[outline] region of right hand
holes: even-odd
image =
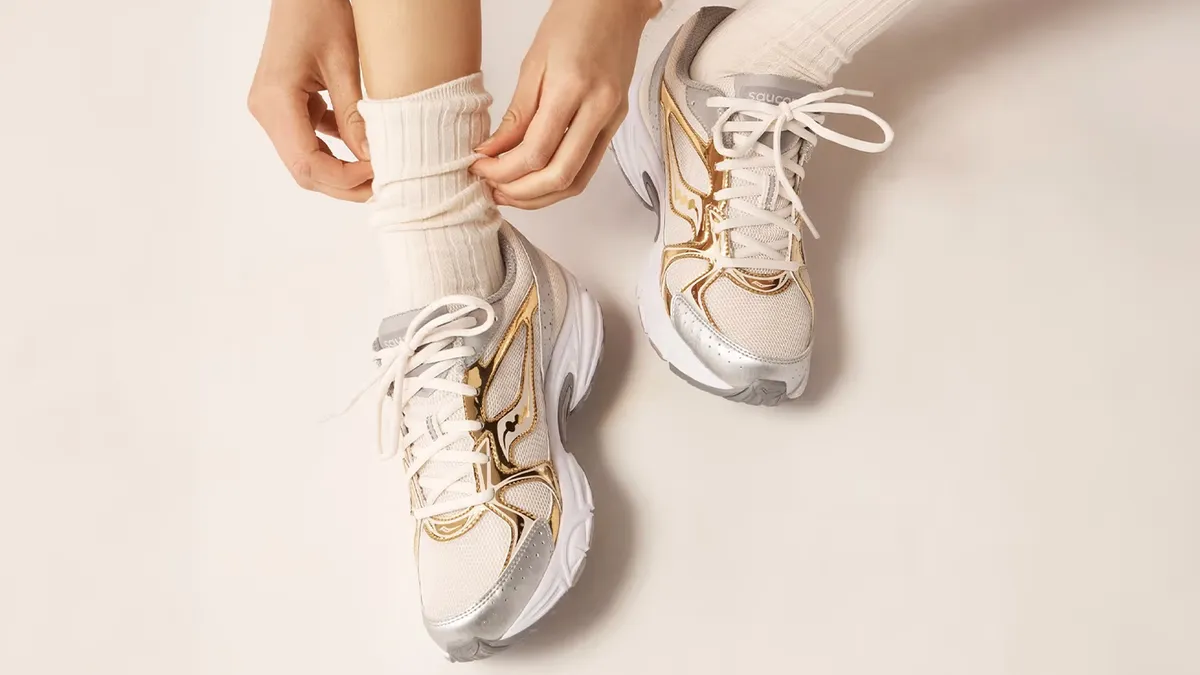
[[[495,203],[525,209],[539,209],[580,193],[594,175],[627,110],[627,91],[632,78],[640,37],[648,21],[662,8],[659,0],[553,0],[523,62],[514,98],[497,131],[476,149],[483,155],[470,170],[493,185]]]
[[[248,99],[249,110],[269,136],[283,162],[301,187],[348,201],[363,202],[370,198],[373,173],[369,160],[364,121],[355,108],[362,96],[358,55],[351,6],[349,0],[273,0],[264,46]],[[334,157],[327,144],[317,136],[316,131],[340,138],[360,161],[345,162]],[[329,110],[321,95],[321,91],[328,91],[333,109]]]

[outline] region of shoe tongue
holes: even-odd
[[[406,336],[407,331],[423,308],[420,308],[385,317],[381,322],[377,339],[373,346],[376,351],[383,348],[394,347]],[[473,347],[480,354],[487,341],[486,334],[460,339],[462,343]],[[425,317],[426,322],[446,313],[453,307],[442,306]]]
[[[808,81],[769,74],[735,74],[721,79],[716,85],[732,97],[752,100],[771,105],[777,105],[790,102],[811,94],[823,91],[822,87]],[[785,131],[781,138],[781,148],[785,151],[794,149],[795,144],[803,142],[796,135]],[[805,143],[801,148],[802,163],[809,148]],[[774,141],[768,133],[760,141],[770,144]],[[750,119],[742,115],[735,115],[733,119],[742,121]],[[765,203],[759,205],[767,208]]]
[[[466,420],[465,405],[444,419],[439,419],[439,413],[454,399],[461,401],[461,395],[446,391],[425,389],[417,393],[408,404],[405,417],[408,426],[424,425],[428,437],[417,442],[414,449],[434,441],[444,433],[442,426],[445,421]],[[382,321],[374,347],[376,351],[398,345],[403,339],[422,308],[419,308],[387,317]],[[473,474],[465,470],[463,464],[438,462],[436,456],[424,466],[422,472],[453,472],[463,474],[456,482],[469,488],[474,485]],[[464,380],[467,364],[461,362],[455,364],[442,378],[452,380]],[[446,450],[457,451],[470,451],[474,445],[469,439],[463,439],[449,446]],[[445,313],[448,308],[442,307],[426,316],[425,322]],[[456,498],[461,495],[444,493],[435,502]],[[410,375],[418,375],[430,366],[426,365],[415,369]],[[462,343],[461,337],[450,346],[455,346]]]
[[[396,346],[404,338],[409,327],[423,308],[418,308],[386,317],[381,321],[378,337],[375,344],[375,350]],[[440,308],[431,314],[426,319],[431,319],[444,313],[446,308]]]
[[[445,433],[443,425],[447,422],[467,420],[466,406],[461,404],[462,396],[451,392],[425,390],[412,399],[406,409],[405,419],[410,431],[414,425],[423,425],[427,436],[417,441],[413,447],[415,451],[437,440]],[[469,465],[463,463],[439,461],[436,454],[419,472],[419,476],[437,474],[458,477],[453,483],[471,490],[475,485],[474,474]],[[446,447],[444,451],[457,452],[470,452],[474,447],[473,441],[468,435]],[[465,367],[459,362],[442,377],[460,381],[465,379]],[[441,496],[427,504],[432,504],[460,498],[461,494],[444,492]],[[442,412],[452,403],[459,403],[451,414],[442,417]],[[460,512],[454,512],[443,516],[452,517]]]
[[[822,90],[818,85],[802,80],[767,74],[739,74],[729,77],[731,92],[735,98],[744,98],[774,105],[791,101]]]
[[[737,74],[720,79],[715,84],[731,97],[753,100],[771,105],[787,103],[822,90],[818,85],[802,80],[767,74]],[[758,198],[745,198],[759,208],[773,211],[786,205],[786,200],[782,195],[775,179],[775,167],[764,167],[747,171],[770,178],[769,185]],[[761,225],[738,229],[740,233],[763,242],[775,241],[785,236],[785,232],[773,225]],[[785,131],[781,138],[781,145],[786,154],[803,141],[794,134]],[[804,143],[800,149],[800,162],[803,163],[810,148]],[[773,143],[770,131],[759,140],[769,145]],[[749,269],[753,273],[770,273],[765,269]],[[733,119],[739,121],[751,119],[736,114]],[[733,184],[737,185],[742,182],[735,178]],[[735,139],[726,138],[731,145]]]

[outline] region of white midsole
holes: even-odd
[[[603,324],[599,305],[571,274],[563,270],[567,288],[568,305],[565,320],[554,346],[544,382],[545,418],[548,424],[552,460],[558,478],[562,503],[558,537],[548,568],[528,604],[501,639],[508,640],[531,626],[548,612],[575,582],[590,544],[593,530],[593,497],[587,479],[577,461],[564,447],[559,417],[561,398],[568,375],[573,374],[574,382],[568,408],[574,409],[590,389],[602,350]]]
[[[643,329],[661,357],[687,377],[709,387],[721,389],[732,389],[731,385],[711,371],[695,354],[679,335],[672,324],[661,288],[661,263],[665,240],[664,223],[666,208],[660,207],[658,236],[639,272],[637,286],[638,303]],[[647,78],[637,78],[630,92],[630,100],[639,102],[630,108],[628,115],[614,138],[613,146],[618,162],[628,181],[643,202],[649,205],[652,201],[642,178],[643,173],[649,175],[657,193],[657,204],[666,205],[664,161],[653,141],[653,133],[647,126],[645,112],[649,99]]]

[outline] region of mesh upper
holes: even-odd
[[[438,541],[433,539],[422,529],[419,535],[418,552],[418,569],[423,607],[426,618],[432,621],[448,619],[468,609],[493,586],[501,573],[511,545],[511,529],[505,521],[490,511],[486,511],[482,518],[465,534],[450,541]]]
[[[775,295],[762,295],[745,290],[725,276],[713,283],[704,293],[703,298],[717,329],[736,345],[760,358],[783,363],[799,358],[807,349],[811,340],[813,321],[812,309],[802,289],[795,283],[791,283],[785,291]]]
[[[677,293],[686,285],[708,270],[711,264],[707,261],[695,258],[682,258],[673,262],[667,269],[665,276],[665,281],[668,289],[673,293]]]
[[[528,338],[526,328],[522,326],[518,331],[505,357],[500,363],[495,365],[487,395],[483,402],[483,414],[487,417],[495,417],[517,398],[522,384],[523,360]]]
[[[693,152],[681,152],[679,157],[681,174],[684,180],[689,186],[702,194],[708,194],[712,191],[711,178],[709,169],[699,156]],[[671,127],[675,147],[679,149],[689,149],[693,147],[689,138],[680,125],[672,118]]]
[[[557,337],[565,320],[568,297],[566,281],[559,266],[552,261],[540,251],[533,249],[530,254],[538,256],[545,261],[548,279],[542,280],[542,285],[548,289],[555,311],[550,312],[543,308],[543,321],[547,330],[542,339],[549,340],[551,344]]]
[[[503,488],[500,497],[501,501],[511,506],[533,515],[538,518],[548,519],[551,514],[554,498],[552,493],[544,483],[533,481],[524,481],[519,483]]]
[[[669,125],[676,151],[674,160],[678,163],[680,175],[688,185],[702,196],[711,193],[711,182],[708,168],[705,163],[693,149],[689,140],[678,123],[669,118]],[[692,221],[683,218],[672,212],[669,212],[664,233],[664,241],[669,244],[677,244],[691,240],[696,235]],[[684,186],[677,186],[682,196],[686,196],[687,209],[682,212],[694,220],[699,209],[699,198],[694,195]],[[668,194],[666,209],[670,210],[674,200]]]

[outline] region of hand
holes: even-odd
[[[491,183],[496,203],[528,209],[541,208],[581,192],[594,174],[627,109],[627,93],[635,64],[639,40],[646,23],[660,8],[659,0],[554,0],[522,65],[515,96],[497,131],[476,150],[488,156],[477,161],[470,170]]]
[[[275,0],[272,5],[264,47],[247,102],[250,111],[266,132],[297,183],[304,189],[317,191],[339,199],[362,202],[370,197],[372,172],[366,143],[365,124],[355,107],[362,97],[357,49],[351,6],[348,0]],[[361,162],[345,162],[334,157],[327,144],[316,135],[317,131],[342,139]],[[333,109],[329,110],[319,92],[329,91]]]

